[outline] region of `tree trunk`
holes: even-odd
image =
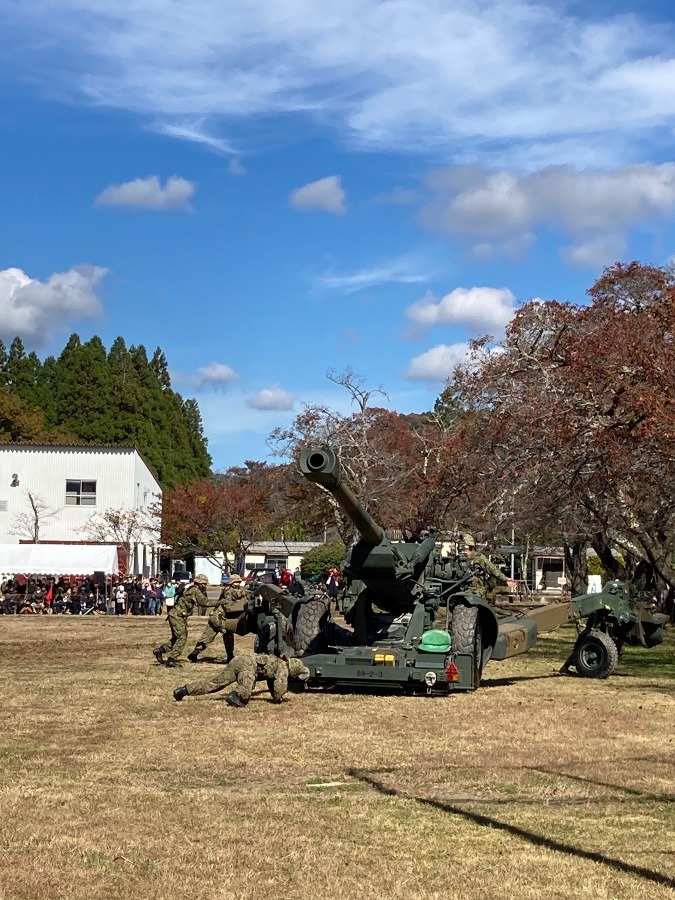
[[[565,557],[570,574],[571,584],[571,597],[578,596],[587,592],[588,576],[587,556],[586,553],[588,545],[586,541],[570,545],[564,544]]]

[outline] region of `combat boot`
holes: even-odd
[[[242,708],[247,704],[240,696],[237,692],[234,691],[229,693],[225,697],[225,701],[231,706],[238,708]]]
[[[195,646],[191,653],[187,655],[187,659],[191,662],[197,662],[198,660],[199,653],[206,649],[206,645],[202,642],[198,642]]]
[[[157,647],[152,651],[158,663],[163,664],[165,663],[164,656],[164,652],[163,647]]]
[[[171,668],[176,667],[181,667],[181,663],[176,659],[172,658],[168,658],[165,662],[166,666]]]
[[[184,685],[176,688],[173,692],[174,699],[177,701],[181,701],[188,695],[188,691],[187,686]]]

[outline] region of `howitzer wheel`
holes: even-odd
[[[297,604],[293,611],[293,645],[297,656],[303,656],[320,634],[329,616],[330,598],[316,598]]]
[[[603,679],[608,677],[618,663],[619,653],[617,646],[611,637],[603,631],[593,630],[579,636],[575,645],[573,653],[575,667],[579,675],[583,677]]]
[[[473,658],[473,678],[474,690],[479,686],[482,674],[482,638],[479,614],[477,607],[458,604],[452,612],[451,630],[452,650],[457,653],[472,654]]]

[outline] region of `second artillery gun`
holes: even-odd
[[[618,657],[617,643],[648,633],[650,646],[659,642],[663,622],[646,610],[637,617],[624,586],[614,588],[614,593],[587,595],[566,603],[551,604],[522,615],[497,618],[492,606],[468,588],[474,574],[468,557],[460,551],[446,556],[438,550],[434,533],[419,542],[392,542],[343,481],[337,456],[331,448],[302,451],[298,467],[305,478],[326,488],[353,523],[360,535],[345,557],[343,567],[353,602],[345,618],[351,629],[342,628],[331,620],[329,598],[317,594],[299,600],[271,589],[258,595],[256,649],[281,655],[302,655],[313,686],[368,685],[431,692],[476,690],[488,660],[503,660],[528,651],[535,644],[538,634],[570,621],[587,622],[575,646],[574,660],[578,673],[590,677],[607,677]]]

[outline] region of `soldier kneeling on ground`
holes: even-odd
[[[285,659],[266,654],[237,655],[212,679],[180,686],[173,691],[174,699],[181,702],[186,696],[196,696],[219,691],[225,687],[236,682],[237,689],[227,694],[224,699],[230,706],[243,707],[248,703],[256,682],[265,679],[274,703],[281,703],[284,695],[287,691],[289,678],[296,678],[305,682],[310,676],[310,670],[297,658]]]

